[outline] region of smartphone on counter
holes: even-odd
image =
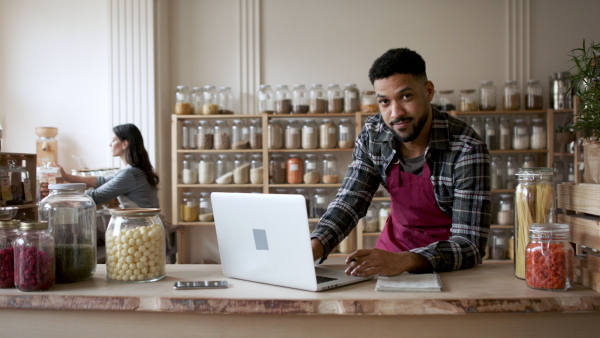
[[[174,290],[181,290],[202,289],[220,289],[228,287],[228,281],[177,281],[174,285]]]

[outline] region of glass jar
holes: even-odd
[[[573,162],[569,162],[568,164],[567,181],[570,182],[574,182],[575,180],[575,175],[574,164]]]
[[[216,120],[214,128],[214,148],[217,150],[225,150],[231,148],[231,139],[230,130],[229,126],[225,120]]]
[[[329,197],[326,190],[324,189],[316,189],[314,194],[313,197],[313,214],[315,218],[321,218],[325,213],[327,209],[329,202]]]
[[[187,121],[183,121],[182,130],[182,148],[185,149],[195,149],[197,148],[196,141],[196,127],[194,126],[194,122],[189,120],[185,120]]]
[[[439,91],[439,97],[440,111],[447,112],[453,111],[456,110],[457,105],[456,104],[456,96],[455,98],[454,90],[443,90]]]
[[[377,102],[376,95],[375,91],[363,91],[361,94],[361,100],[360,111],[364,113],[378,113],[379,111],[379,106]]]
[[[342,113],[344,109],[344,101],[343,92],[338,84],[329,84],[327,92],[328,104],[328,113],[332,113],[336,114],[338,113]]]
[[[236,154],[233,164],[233,184],[248,184],[249,182],[250,164],[247,159],[245,155],[241,154]]]
[[[49,192],[48,188],[49,184],[54,184],[63,182],[61,177],[60,168],[50,166],[50,161],[45,157],[42,161],[41,165],[36,168],[37,179],[36,182],[36,191],[37,201],[40,201],[44,198],[48,196]]]
[[[530,139],[530,143],[531,149],[541,150],[546,148],[547,140],[546,127],[544,118],[533,118],[532,121]]]
[[[337,161],[336,157],[332,154],[325,154],[322,162],[323,164],[323,171],[322,182],[326,184],[331,184],[338,183],[338,178]]]
[[[231,88],[227,86],[219,87],[218,96],[218,114],[227,114],[229,115],[234,114],[235,109],[234,108],[234,99],[233,94]]]
[[[203,96],[202,115],[215,115],[219,113],[219,105],[217,92],[215,86],[208,85],[203,87]]]
[[[282,184],[286,182],[286,162],[281,155],[277,154],[272,154],[269,163],[269,184]]]
[[[233,163],[227,155],[222,154],[218,156],[216,167],[216,178],[215,183],[220,184],[231,184],[233,181]]]
[[[390,202],[382,202],[379,210],[378,217],[378,231],[381,232],[383,231],[388,218],[391,212],[390,206]]]
[[[376,205],[372,203],[363,219],[363,232],[368,233],[370,233],[377,232],[378,228],[377,210]]]
[[[302,183],[303,179],[303,174],[304,170],[303,166],[303,162],[298,155],[293,154],[289,156],[286,162],[286,167],[287,171],[286,173],[287,183],[292,184],[298,184]]]
[[[324,119],[319,127],[319,144],[321,149],[334,149],[337,144],[337,126],[329,119]]]
[[[304,171],[303,182],[307,184],[315,184],[320,182],[320,178],[321,174],[319,170],[317,162],[318,162],[316,155],[312,154],[306,154],[304,161]]]
[[[498,142],[499,150],[511,150],[511,121],[510,117],[499,117],[499,138]]]
[[[563,183],[565,179],[564,170],[564,163],[561,161],[555,161],[553,164],[554,184],[555,188],[559,185]]]
[[[506,232],[502,229],[492,229],[491,231],[489,243],[488,243],[490,254],[490,259],[495,260],[503,260],[507,259],[508,255],[508,240]]]
[[[213,184],[215,181],[215,163],[210,155],[201,155],[200,160],[198,164],[198,182],[201,184]]]
[[[513,150],[524,150],[529,149],[530,143],[529,132],[528,127],[524,119],[519,118],[514,120],[513,126],[512,141],[511,145]]]
[[[150,208],[139,208],[137,209],[110,209],[111,217],[106,234],[106,249],[107,257],[106,268],[108,281],[129,283],[152,282],[164,278],[166,274],[166,256],[165,229],[160,217],[160,209]]]
[[[484,134],[484,127],[480,116],[475,116],[470,118],[470,125],[473,130],[481,137],[483,138]]]
[[[536,167],[536,165],[534,161],[533,156],[529,155],[524,155],[523,158],[523,162],[522,167],[525,168],[532,168]]]
[[[312,212],[311,203],[311,199],[306,189],[305,189],[300,188],[295,190],[295,193],[301,195],[305,198],[306,204],[306,208],[308,217],[311,218],[313,217]]]
[[[55,284],[55,252],[54,239],[48,232],[48,221],[24,221],[20,223],[20,233],[13,243],[14,255],[14,283],[18,290],[26,292],[35,291],[42,291],[50,289]]]
[[[192,154],[185,154],[183,155],[182,184],[193,184],[197,183],[198,178],[197,163]]]
[[[337,140],[337,144],[338,148],[343,149],[350,149],[354,147],[355,139],[355,127],[353,123],[348,119],[341,119],[338,125]]]
[[[515,156],[507,156],[506,159],[506,189],[515,189],[516,187],[516,176],[515,176],[517,169],[517,161]]]
[[[191,98],[192,110],[192,114],[202,114],[203,99],[203,95],[202,88],[198,87],[193,87],[192,89]]]
[[[29,182],[27,170],[23,167],[17,166],[16,160],[12,159],[7,160],[8,168],[6,169],[8,180],[5,179],[2,185],[3,200],[6,205],[14,205],[26,203],[27,197],[24,195],[27,193],[31,194],[30,188],[25,189],[25,184]]]
[[[275,114],[290,114],[292,110],[292,93],[289,89],[287,85],[279,85],[276,90],[275,95],[274,110]]]
[[[514,215],[513,198],[511,194],[500,194],[498,204],[496,218],[497,224],[502,225],[510,225],[514,224]]]
[[[569,224],[543,224],[537,223],[531,225],[529,229],[530,242],[527,246],[526,253],[526,283],[528,287],[540,290],[565,291],[572,287],[572,282],[574,277],[573,270],[574,251],[570,243]]]
[[[316,149],[319,145],[318,136],[319,136],[317,123],[312,119],[305,120],[301,130],[301,143],[303,149]]]
[[[192,113],[192,108],[190,95],[189,90],[187,86],[177,86],[175,94],[175,102],[174,113],[178,115],[186,115]]]
[[[528,80],[526,91],[526,110],[541,110],[543,107],[543,90],[542,86],[538,80]]]
[[[258,95],[258,112],[261,114],[274,114],[274,93],[270,85],[260,85]]]
[[[13,243],[19,235],[19,230],[20,220],[2,220],[0,223],[0,288],[11,288],[15,286],[14,281],[14,252]]]
[[[198,220],[201,222],[213,222],[214,220],[214,216],[212,208],[212,205],[209,192],[202,192],[200,193],[199,204],[199,213]]]
[[[301,145],[301,126],[297,120],[290,120],[286,126],[284,134],[285,138],[284,144],[286,149],[300,149]]]
[[[503,110],[520,110],[521,95],[519,87],[517,81],[512,80],[506,82],[504,86],[502,104]]]
[[[504,169],[503,164],[499,156],[492,156],[491,158],[490,171],[490,175],[491,189],[494,190],[502,189],[504,181]]]
[[[343,98],[344,106],[344,113],[355,113],[359,111],[360,107],[360,93],[358,89],[356,84],[350,83],[345,85]]]
[[[529,228],[532,223],[547,223],[554,222],[555,209],[554,202],[555,198],[553,186],[553,174],[551,168],[519,168],[516,173],[518,182],[515,192],[515,237],[514,254],[515,276],[521,279],[525,279],[525,250],[529,241]]]
[[[213,149],[214,143],[214,130],[210,123],[205,120],[201,120],[198,125],[196,134],[197,138],[197,148],[199,149],[206,150]]]
[[[250,125],[248,129],[249,133],[249,145],[250,149],[262,149],[262,140],[263,136],[262,129],[262,124],[261,120],[260,120],[255,119],[251,120]]]
[[[96,265],[97,232],[96,221],[96,205],[92,198],[85,194],[86,185],[82,183],[70,183],[66,184],[55,184],[49,185],[50,195],[41,201],[38,209],[40,219],[48,222],[48,232],[54,239],[55,253],[56,282],[62,283],[82,281],[91,278],[95,271]]]
[[[492,81],[483,81],[480,87],[479,94],[479,110],[484,111],[496,111],[496,90],[494,85]]]
[[[268,149],[282,149],[284,145],[284,130],[281,124],[277,121],[273,120],[269,120],[268,126]]]
[[[312,84],[311,89],[309,95],[310,98],[309,103],[309,114],[321,114],[326,113],[327,109],[327,99],[325,95],[325,92],[321,84]]]
[[[341,254],[349,254],[356,250],[357,242],[356,230],[353,230],[345,239],[340,242],[337,248]]]
[[[231,149],[249,149],[249,137],[248,128],[243,120],[235,119],[237,120],[233,120],[233,124],[231,127]]]
[[[263,184],[264,178],[263,179],[264,171],[263,166],[262,155],[260,154],[254,154],[250,163],[250,183],[253,184]]]
[[[460,91],[459,102],[459,111],[476,111],[478,108],[477,98],[477,94],[475,89],[466,89]]]
[[[307,114],[309,110],[309,94],[305,86],[306,85],[299,84],[295,85],[292,94],[292,114]]]
[[[181,220],[184,222],[194,222],[198,220],[199,208],[197,198],[194,193],[190,191],[187,191],[183,193],[181,205]]]
[[[487,144],[488,150],[494,150],[498,149],[498,137],[496,121],[495,117],[485,117],[485,128],[484,126],[485,134],[484,132],[485,138],[485,143]]]

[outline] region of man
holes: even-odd
[[[365,214],[379,185],[384,185],[391,197],[391,213],[374,249],[357,250],[348,256],[346,273],[359,276],[381,275],[392,276],[408,271],[447,271],[470,268],[480,264],[483,257],[491,220],[489,152],[481,137],[465,123],[432,107],[430,103],[434,94],[434,84],[427,79],[424,59],[414,51],[404,48],[389,50],[375,61],[368,74],[374,87],[381,113],[368,118],[355,144],[353,158],[341,188],[311,236],[314,257],[322,262],[336,245],[347,236]]]

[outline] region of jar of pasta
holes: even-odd
[[[574,253],[573,248],[569,242],[570,238],[568,224],[563,224],[535,223],[530,226],[529,231],[530,240],[526,250],[526,276],[525,278],[527,286],[534,289],[557,291],[565,291],[570,288],[573,280],[573,265]]]

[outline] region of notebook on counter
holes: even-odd
[[[346,275],[344,271],[320,267],[316,267],[313,258],[305,199],[302,195],[212,192],[211,196],[217,237],[223,273],[228,277],[280,286],[312,291],[320,291],[368,280],[373,277],[359,277]]]
[[[397,276],[388,277],[380,276],[378,278],[376,286],[376,291],[419,291],[423,292],[442,291],[442,283],[439,274],[434,272],[430,273],[416,274],[405,272]]]

